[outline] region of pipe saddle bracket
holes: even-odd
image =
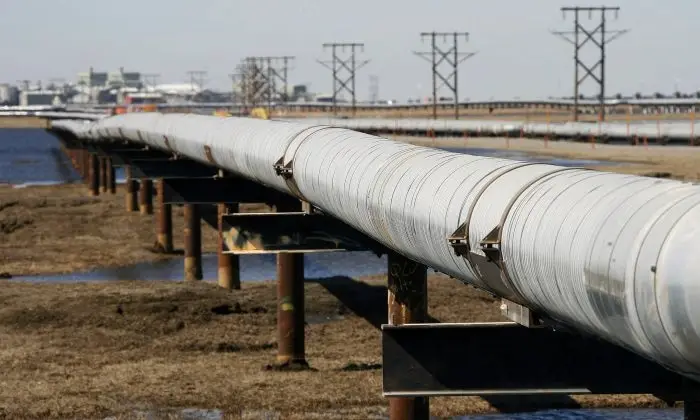
[[[281,176],[286,179],[289,179],[293,176],[292,161],[285,165],[284,162],[284,157],[282,157],[273,165],[275,172],[278,176]]]
[[[449,243],[452,247],[456,256],[466,258],[469,251],[469,246],[467,234],[466,229],[466,223],[463,223],[456,229],[454,233],[447,238]]]

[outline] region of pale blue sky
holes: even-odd
[[[314,92],[331,92],[331,74],[314,60],[329,57],[320,44],[331,41],[361,41],[367,44],[363,56],[372,60],[357,76],[358,97],[368,98],[370,74],[379,76],[380,98],[401,100],[430,94],[430,65],[410,52],[429,48],[420,39],[420,31],[469,31],[472,37],[460,49],[480,53],[463,64],[460,73],[460,97],[475,99],[533,97],[570,94],[572,87],[572,46],[548,33],[550,29],[571,29],[572,18],[563,19],[559,6],[596,4],[551,0],[351,0],[276,0],[260,1],[222,0],[0,0],[0,81],[14,82],[19,79],[44,80],[54,77],[75,80],[75,74],[92,66],[97,70],[116,70],[120,65],[130,70],[161,74],[159,82],[185,82],[187,70],[208,70],[207,87],[222,88],[228,85],[228,76],[242,57],[250,55],[294,55],[298,57],[290,76],[291,83],[310,83]],[[700,53],[695,39],[700,11],[699,0],[621,0],[610,4],[622,7],[618,21],[610,19],[610,28],[628,28],[632,31],[608,46],[608,92],[694,90],[700,88]],[[590,86],[583,92],[594,93]]]

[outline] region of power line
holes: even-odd
[[[567,12],[574,12],[574,31],[550,31],[574,46],[574,121],[578,121],[579,109],[579,87],[590,76],[599,86],[599,118],[602,122],[605,118],[605,75],[606,45],[629,31],[630,30],[617,30],[611,31],[606,29],[606,14],[613,11],[617,19],[620,8],[604,6],[596,7],[583,7],[577,6],[560,8],[565,19]],[[600,49],[600,58],[591,65],[585,63],[580,57],[580,51],[589,41]],[[586,28],[580,21],[580,12],[587,12],[590,20],[595,12],[600,13],[600,22],[594,29]],[[585,73],[583,77],[579,77],[579,69],[583,69]],[[596,35],[600,35],[600,40],[596,40]],[[573,35],[573,40],[569,37]],[[608,39],[607,35],[612,35]]]
[[[317,62],[332,71],[333,83],[333,92],[332,96],[333,110],[333,114],[337,116],[337,104],[338,94],[344,91],[348,93],[351,97],[352,109],[352,116],[356,114],[355,76],[357,71],[371,60],[362,60],[358,62],[356,58],[356,50],[359,48],[362,52],[364,49],[364,43],[350,42],[334,42],[332,43],[324,43],[322,48],[331,48],[332,54],[332,59],[330,62],[317,60]],[[339,48],[344,53],[346,49],[350,49],[350,54],[346,57],[341,57],[338,53]],[[342,77],[343,71],[349,75]]]
[[[446,86],[452,93],[454,97],[455,119],[459,119],[458,71],[459,64],[475,55],[476,52],[459,53],[458,48],[458,41],[462,36],[466,42],[470,34],[467,32],[434,32],[424,32],[420,34],[422,42],[428,36],[431,40],[431,51],[427,52],[413,52],[418,56],[432,63],[432,82],[433,118],[437,120],[437,107],[438,97],[437,92],[442,86]],[[445,50],[439,47],[437,43],[437,37],[442,37],[443,42],[447,42],[450,38],[452,43],[450,48]],[[450,66],[451,72],[446,75],[440,72],[439,68],[444,61]],[[438,78],[442,82],[438,86]]]

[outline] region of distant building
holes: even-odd
[[[142,76],[140,72],[126,72],[122,67],[118,71],[106,72],[95,72],[91,67],[88,72],[84,72],[78,73],[76,87],[78,94],[73,100],[74,103],[115,103],[123,98],[121,91],[125,89],[127,91],[137,91],[143,88]]]
[[[143,85],[140,72],[125,72],[123,68],[120,68],[119,71],[113,72],[109,72],[107,78],[107,85],[110,87],[125,87],[130,88],[141,89]]]
[[[19,105],[19,91],[17,87],[13,85],[7,84],[0,84],[0,106],[7,105]]]
[[[103,88],[107,86],[108,74],[107,72],[94,72],[92,67],[88,72],[84,72],[78,73],[77,85],[81,86]]]
[[[38,90],[34,91],[24,91],[19,94],[19,106],[45,105],[62,105],[61,91]]]

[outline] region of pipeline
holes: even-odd
[[[374,133],[397,133],[416,134],[424,136],[429,132],[437,135],[462,137],[465,133],[471,136],[485,137],[492,136],[528,137],[539,138],[583,140],[587,141],[593,138],[601,142],[616,140],[633,144],[635,139],[646,139],[659,143],[677,142],[684,144],[698,144],[695,125],[698,125],[692,120],[665,121],[662,125],[656,121],[639,121],[629,125],[624,122],[561,122],[557,123],[493,120],[462,120],[411,118],[360,118],[352,119],[330,118],[298,118],[287,121],[302,121],[309,124],[323,124],[343,128]]]
[[[690,183],[454,153],[408,144],[335,127],[278,121],[179,114],[146,113],[114,116],[94,122],[53,121],[51,131],[67,131],[86,141],[104,142],[127,140],[182,155],[205,164],[213,165],[305,200],[401,254],[458,279],[528,307],[566,325],[613,342],[696,380],[700,380],[700,260],[692,253],[700,247],[700,188]],[[499,276],[488,275],[483,264],[494,251],[494,243],[499,253]],[[447,240],[458,232],[466,239],[461,246],[469,251],[458,256],[455,244]]]

